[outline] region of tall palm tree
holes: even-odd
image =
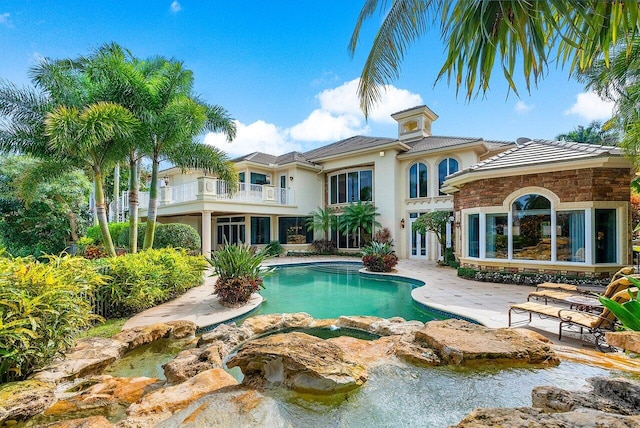
[[[579,125],[571,131],[557,135],[556,139],[560,140],[592,144],[616,145],[617,136],[615,131],[610,129],[603,129],[603,124],[599,121],[593,121],[586,127]]]
[[[102,102],[86,105],[81,111],[74,107],[58,106],[48,113],[45,122],[45,134],[50,138],[50,145],[60,153],[73,153],[82,158],[91,169],[95,185],[96,214],[102,235],[105,249],[108,255],[115,257],[115,248],[109,233],[104,190],[104,171],[112,167],[128,154],[128,146],[123,143],[130,139],[139,123],[130,111],[117,104]]]
[[[320,232],[324,233],[324,240],[327,241],[329,231],[337,225],[337,218],[332,208],[328,207],[324,209],[319,206],[317,211],[312,211],[309,213],[309,217],[306,222],[307,230],[309,231]]]
[[[358,91],[363,112],[367,115],[372,106],[380,100],[382,86],[399,76],[401,63],[409,46],[439,22],[442,39],[446,47],[447,55],[436,81],[446,75],[449,81],[454,80],[457,89],[466,87],[466,98],[470,99],[475,94],[486,91],[497,59],[510,88],[517,94],[517,88],[514,79],[516,66],[520,67],[527,88],[544,76],[549,60],[554,59],[561,65],[570,65],[570,73],[589,68],[601,52],[608,61],[608,50],[619,41],[637,34],[639,29],[638,17],[640,12],[638,2],[634,0],[609,1],[589,0],[494,0],[490,1],[450,0],[366,0],[359,16],[348,47],[351,54],[355,52],[363,23],[379,11],[384,17],[373,42],[361,75]]]
[[[151,107],[141,121],[146,140],[145,153],[151,158],[152,166],[146,229],[144,244],[145,249],[153,247],[158,200],[158,174],[160,161],[166,159],[181,168],[195,168],[215,174],[221,179],[228,182],[232,191],[237,185],[237,174],[233,165],[219,149],[199,143],[193,139],[205,131],[223,132],[229,141],[235,137],[236,127],[228,112],[220,106],[208,105],[192,94],[193,78],[191,71],[184,69],[182,63],[162,58],[155,58],[138,64],[153,84]]]
[[[359,201],[354,203],[352,202],[344,208],[343,213],[338,220],[338,226],[341,232],[348,233],[360,232],[360,245],[365,236],[371,236],[373,232],[374,227],[381,227],[381,224],[375,219],[381,214],[377,211],[377,207],[372,203]]]

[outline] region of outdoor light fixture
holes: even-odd
[[[295,177],[291,176],[289,177],[290,181],[293,181],[295,179],[293,178]]]
[[[169,182],[169,176],[165,175],[163,178],[163,179],[165,186],[168,186]]]
[[[405,221],[403,217],[400,222],[401,229],[402,227],[404,230],[405,226]]]

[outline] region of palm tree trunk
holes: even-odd
[[[71,242],[76,242],[79,240],[78,229],[78,222],[76,213],[72,210],[68,203],[59,195],[54,196],[57,201],[63,208],[67,217],[69,222]]]
[[[116,257],[114,244],[113,243],[109,232],[104,191],[102,172],[98,169],[94,169],[95,194],[96,210],[96,214],[103,240],[105,251],[109,257]]]
[[[129,164],[130,168],[129,183],[129,244],[131,253],[137,253],[138,228],[138,218],[139,196],[139,162],[136,158],[136,154],[133,150],[130,155]]]
[[[145,233],[145,237],[143,249],[147,249],[152,248],[154,239],[157,214],[158,196],[158,171],[159,167],[158,156],[156,155],[153,160],[152,167],[151,182],[149,192],[149,202],[147,214],[147,224]]]

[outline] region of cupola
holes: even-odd
[[[398,112],[391,115],[392,118],[398,122],[398,139],[401,141],[408,141],[420,139],[432,135],[431,130],[431,125],[438,117],[433,111],[426,106],[422,105]]]

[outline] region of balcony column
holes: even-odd
[[[202,248],[202,254],[206,257],[210,257],[211,255],[212,244],[211,239],[211,211],[203,211],[201,216],[202,222],[201,228]]]
[[[217,179],[210,177],[204,177],[197,177],[198,186],[197,195],[196,194],[197,200],[204,200],[217,197]]]
[[[167,205],[171,203],[171,188],[169,185],[165,185],[161,187],[160,188],[160,194],[159,205],[162,206]]]

